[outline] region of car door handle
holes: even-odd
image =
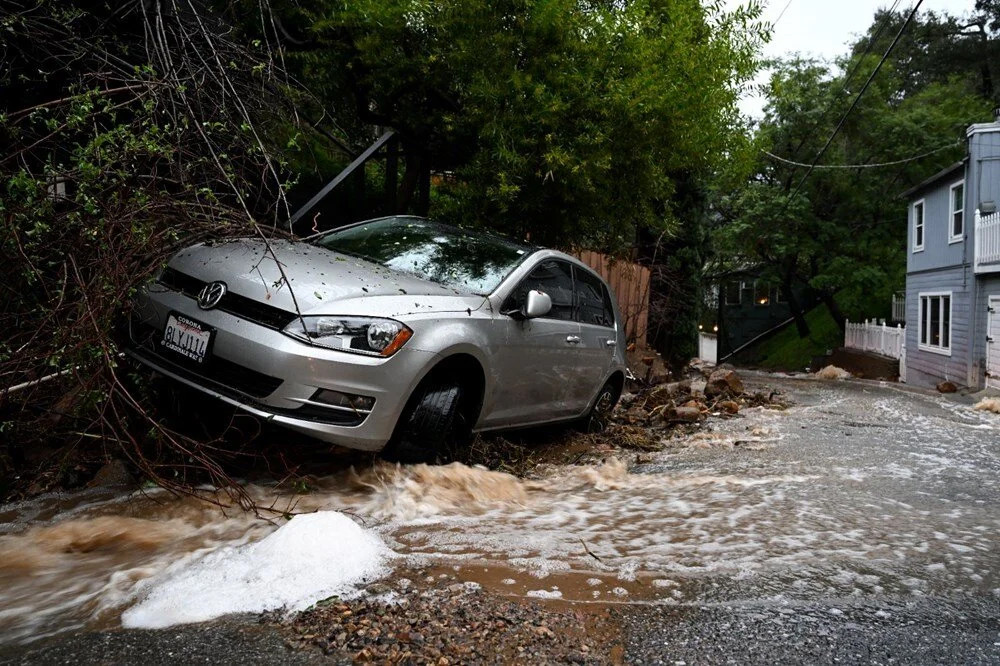
[[[581,342],[581,338],[578,336],[572,335],[570,335],[566,337],[566,342],[569,344],[578,344]]]
[[[607,347],[615,347],[617,343],[616,344],[616,340],[609,339],[605,341],[606,348]]]

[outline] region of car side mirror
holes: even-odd
[[[530,290],[527,294],[525,306],[522,313],[525,319],[530,319],[544,316],[550,312],[552,308],[552,302],[549,295],[539,290]]]

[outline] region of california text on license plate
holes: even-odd
[[[204,362],[208,355],[213,330],[205,325],[179,314],[170,313],[167,320],[161,344],[168,349],[200,363]]]

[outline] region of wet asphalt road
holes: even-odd
[[[656,577],[675,598],[613,605],[628,663],[701,664],[1000,664],[1000,416],[971,411],[971,400],[867,382],[833,382],[765,377],[750,383],[782,389],[795,404],[787,411],[749,410],[738,418],[710,424],[717,437],[702,447],[677,448],[631,470],[654,477],[653,487],[639,485],[609,499],[605,515],[634,511],[638,519],[625,521],[602,543],[599,529],[585,524],[586,538],[595,550],[636,558],[647,582]],[[319,655],[288,652],[279,633],[266,625],[226,620],[210,624],[148,632],[113,631],[67,636],[6,654],[14,663],[303,663]],[[631,492],[637,507],[626,502]]]
[[[726,605],[711,607],[672,609],[661,607],[623,612],[627,662],[640,664],[1000,664],[1000,629],[996,601],[984,599],[964,599],[957,602],[926,598],[920,601],[872,600],[865,602],[839,600],[778,606]]]
[[[779,489],[778,515],[758,516],[756,527],[736,522],[733,530],[757,542],[761,552],[745,575],[709,574],[700,577],[698,597],[708,603],[626,608],[619,613],[624,627],[627,661],[634,663],[739,664],[799,663],[818,664],[1000,664],[1000,417],[970,410],[971,399],[863,382],[774,381],[782,389],[798,404],[784,414],[747,414],[747,424],[734,419],[721,428],[732,433],[763,426],[779,437],[772,449],[728,458],[717,473],[774,474],[778,467],[810,481]],[[720,464],[708,451],[676,461],[675,470]],[[760,522],[772,522],[770,529],[760,530]]]

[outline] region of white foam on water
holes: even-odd
[[[122,615],[122,625],[127,628],[157,628],[209,620],[226,614],[283,609],[290,611],[301,610],[322,599],[337,594],[348,596],[356,592],[356,585],[384,576],[388,571],[387,562],[393,555],[378,536],[356,524],[352,519],[339,512],[322,511],[295,516],[288,523],[258,542],[238,547],[222,547],[196,560],[182,561],[143,585],[144,598]]]
[[[539,590],[531,590],[526,593],[526,597],[546,599],[559,599],[563,597],[562,592],[556,589],[554,590],[547,590],[541,589]]]

